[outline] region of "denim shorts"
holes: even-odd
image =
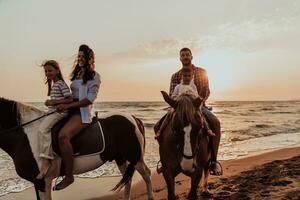
[[[81,115],[80,108],[73,108],[69,109],[69,116],[77,115]],[[74,102],[79,101],[78,99],[73,99]]]

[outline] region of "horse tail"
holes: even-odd
[[[133,175],[135,171],[135,166],[136,162],[135,164],[131,163],[129,163],[128,167],[127,167],[123,176],[119,183],[111,190],[114,191],[119,191],[131,180]]]

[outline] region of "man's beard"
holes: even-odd
[[[189,61],[183,61],[182,64],[184,66],[190,66],[191,64],[191,60],[187,60]]]

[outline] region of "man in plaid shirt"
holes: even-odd
[[[211,165],[210,169],[212,175],[222,175],[222,168],[219,162],[217,162],[217,156],[221,133],[220,128],[220,123],[216,116],[208,110],[205,105],[205,101],[206,101],[210,94],[209,84],[207,74],[204,68],[197,67],[191,63],[193,58],[191,50],[188,48],[182,48],[180,51],[180,60],[182,63],[182,69],[187,67],[192,68],[194,76],[193,80],[196,87],[199,95],[203,100],[203,104],[204,106],[202,111],[210,127],[216,136],[214,137],[210,137],[210,145],[212,152]],[[171,80],[169,94],[171,96],[176,86],[181,83],[181,69],[172,75]],[[158,122],[155,128],[156,130],[160,125],[160,121],[163,121],[165,116]]]

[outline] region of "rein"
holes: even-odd
[[[9,132],[17,130],[22,128],[22,127],[32,123],[38,120],[50,115],[55,113],[56,112],[58,111],[54,111],[49,113],[48,113],[34,119],[30,121],[19,125],[2,131],[0,131],[0,134],[9,133]]]

